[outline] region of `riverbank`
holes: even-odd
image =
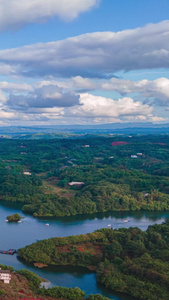
[[[0,281],[0,300],[7,300],[11,299],[16,300],[14,299],[20,300],[18,299],[45,300],[85,300],[83,299],[90,300],[111,300],[107,298],[100,295],[90,295],[86,298],[84,292],[77,288],[71,288],[57,287],[45,289],[43,287],[39,287],[40,282],[43,280],[35,274],[26,270],[16,271],[14,272],[11,267],[9,267],[10,270],[11,279],[9,284],[6,284],[2,281]],[[8,268],[7,266],[1,266],[4,269]]]

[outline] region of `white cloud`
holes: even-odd
[[[155,99],[158,105],[169,105],[169,79],[162,77],[164,78],[159,78],[155,80],[151,81],[147,80],[134,81],[126,80],[121,80],[114,78],[113,78],[106,82],[101,83],[100,86],[101,89],[106,90],[119,92],[121,94],[139,93],[142,97],[151,98]]]
[[[138,94],[138,96],[144,99],[153,99],[153,102],[159,105],[169,105],[169,79],[162,77],[152,81],[145,79],[138,81],[134,81],[123,79],[112,78],[108,80],[93,80],[89,78],[84,78],[80,76],[78,76],[62,81],[57,80],[45,81],[40,81],[33,86],[38,87],[36,88],[44,86],[51,85],[57,86],[66,90],[75,91],[81,93],[81,91],[85,92],[93,90],[110,91],[116,92],[122,95]]]
[[[5,111],[2,109],[0,109],[0,119],[17,119],[17,114],[15,112]]]
[[[145,122],[143,121],[162,122],[168,120],[167,111],[169,109],[162,106],[169,104],[169,79],[165,78],[160,78],[151,81],[147,80],[134,81],[112,78],[109,80],[94,80],[78,76],[65,80],[45,80],[29,84],[22,82],[17,83],[4,81],[0,82],[0,122],[5,120],[8,121],[12,120],[15,122],[32,122],[34,121],[43,123],[59,121],[65,123],[81,123],[85,124],[98,123],[125,122]],[[84,92],[84,90],[91,90],[97,89],[98,94],[100,89],[102,94],[106,91],[115,91],[122,95],[118,100],[106,97],[93,95],[89,92]],[[161,104],[161,108],[155,106]],[[142,99],[142,101],[134,100],[136,99]]]
[[[110,77],[113,73],[122,70],[126,71],[144,69],[165,68],[169,68],[169,21],[164,21],[157,24],[150,24],[143,27],[130,30],[126,30],[119,32],[98,32],[86,34],[70,38],[60,41],[45,43],[41,43],[14,49],[0,50],[0,63],[12,66],[17,74],[31,76],[37,76],[41,77],[45,75],[53,75],[59,77],[75,77],[75,76],[104,78]]]
[[[88,89],[88,90],[92,89],[96,89],[98,86],[98,84],[90,79],[91,78],[84,78],[80,76],[75,76],[77,77],[73,77],[70,81],[69,79],[70,85],[71,85],[75,88],[80,89]]]
[[[6,102],[6,98],[2,91],[0,89],[0,107],[2,102],[3,103]]]
[[[75,19],[80,13],[85,12],[98,4],[100,0],[0,0],[0,31],[11,29],[15,29],[29,23],[37,22],[41,22],[47,19],[52,17],[57,16],[67,21]]]
[[[96,89],[100,87],[100,79],[98,83],[94,82],[92,79],[88,78],[84,78],[80,76],[75,76],[77,77],[72,77],[68,79],[61,80],[57,80],[52,78],[51,80],[45,80],[39,81],[33,84],[34,87],[37,88],[41,88],[42,86],[46,86],[50,85],[57,86],[66,90],[91,90]]]
[[[154,81],[149,91],[147,91],[147,96],[149,97],[153,97],[158,100],[156,101],[160,104],[165,105],[169,105],[169,79],[165,78],[161,78],[154,80]]]
[[[113,117],[114,118],[130,116],[138,116],[142,115],[147,116],[151,115],[153,108],[148,105],[142,103],[138,101],[135,101],[131,98],[127,97],[119,99],[117,101],[110,98],[101,97],[86,93],[80,95],[80,102],[81,106],[76,106],[71,108],[70,110],[73,115],[78,115],[82,117],[95,118]]]
[[[168,122],[168,119],[166,118],[156,116],[152,116],[150,119],[151,121],[156,123],[165,121],[166,119]]]
[[[14,76],[22,71],[20,69],[19,71],[19,66],[15,64],[15,65],[10,64],[6,63],[2,63],[4,62],[0,63],[0,75],[1,75],[5,76],[10,74],[10,75]]]
[[[129,122],[135,122],[137,121],[142,122],[146,121],[161,122],[168,120],[162,117],[154,115],[153,108],[138,101],[135,101],[131,98],[123,98],[116,100],[118,101],[112,99],[103,97],[99,97],[89,94],[80,94],[80,105],[69,107],[28,107],[24,110],[21,106],[8,106],[8,102],[4,103],[1,103],[0,112],[0,123],[13,124],[72,124],[89,124],[100,123]]]
[[[60,122],[71,123],[102,123],[136,121],[145,121],[150,120],[156,122],[164,121],[163,117],[154,115],[153,111],[153,107],[147,104],[144,104],[140,101],[136,101],[130,97],[124,97],[117,100],[109,98],[94,95],[87,93],[82,93],[78,95],[72,92],[64,92],[63,89],[51,84],[41,86],[40,82],[39,87],[33,88],[30,90],[19,90],[14,93],[11,93],[7,96],[0,91],[0,121],[8,121],[13,120],[16,122],[34,122],[51,122],[55,120],[60,120]],[[0,85],[6,89],[7,84],[2,82]],[[22,87],[19,85],[18,89]],[[14,87],[16,89],[15,84]]]
[[[1,81],[0,84],[0,88],[1,90],[14,92],[21,91],[29,91],[33,89],[31,85],[26,83],[18,83],[3,81]]]

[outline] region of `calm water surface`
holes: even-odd
[[[138,227],[143,230],[146,230],[148,226],[156,223],[160,224],[169,218],[169,211],[163,212],[119,212],[99,214],[88,216],[83,216],[69,217],[57,219],[36,219],[28,215],[24,214],[19,206],[15,204],[12,207],[11,204],[1,202],[0,207],[0,249],[7,250],[10,248],[19,248],[37,241],[39,240],[57,236],[62,237],[70,235],[85,234],[104,227],[106,228],[110,223],[113,228],[127,227]],[[13,256],[0,254],[0,263],[13,266],[16,269],[26,268],[49,280],[50,282],[50,286],[56,285],[70,287],[79,287],[87,293],[85,294],[95,293],[99,293],[116,300],[131,300],[134,298],[127,296],[112,292],[96,283],[96,275],[93,273],[83,268],[75,267],[47,267],[42,269],[38,269],[19,260],[18,260],[16,255]],[[25,217],[20,224],[16,223],[5,223],[5,218],[9,215],[16,213],[17,211],[21,216]],[[50,226],[44,226],[47,222]],[[126,219],[128,222],[124,222]]]

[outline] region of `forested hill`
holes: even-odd
[[[124,136],[90,137],[68,138],[48,140],[16,140],[0,139],[0,199],[7,201],[18,202],[23,203],[23,211],[33,213],[35,217],[44,216],[66,216],[80,214],[91,214],[97,212],[129,210],[169,210],[169,137],[165,135]]]
[[[97,272],[97,280],[110,289],[130,294],[138,299],[159,300],[169,300],[169,219],[165,224],[149,226],[145,233],[138,228],[121,228],[117,230],[107,229],[102,229],[86,235],[72,236],[61,238],[54,238],[38,242],[18,250],[19,257],[30,263],[41,263],[45,264],[82,266],[87,267]]]

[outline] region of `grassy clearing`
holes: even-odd
[[[50,181],[52,180],[43,180],[43,192],[46,194],[56,194],[60,196],[60,197],[64,197],[69,199],[75,195],[76,191],[64,188],[61,188],[55,185],[56,184],[56,180],[54,181],[55,180]]]

